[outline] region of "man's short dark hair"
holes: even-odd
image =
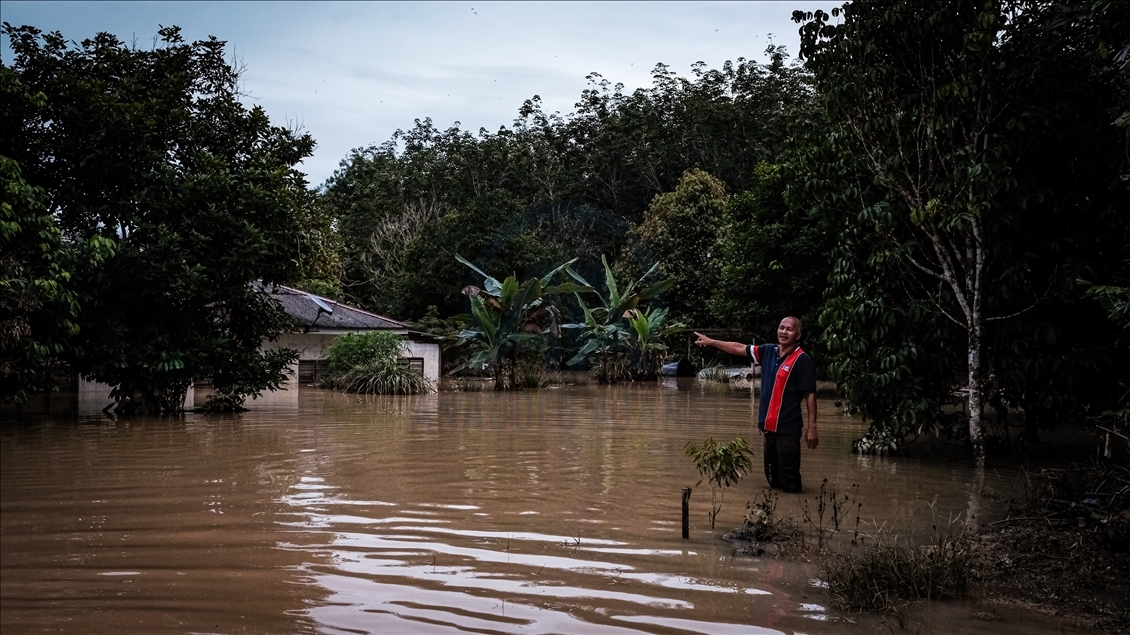
[[[795,321],[797,326],[798,335],[798,339],[803,333],[803,326],[802,321],[798,318],[794,316],[787,316],[783,319],[791,319]]]

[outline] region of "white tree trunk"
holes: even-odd
[[[967,403],[969,431],[970,439],[975,460],[978,467],[984,467],[985,453],[982,423],[984,399],[983,375],[981,364],[981,325],[978,320],[972,324],[969,333],[968,358],[968,399]]]

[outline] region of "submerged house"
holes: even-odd
[[[295,330],[282,336],[269,346],[296,349],[299,353],[298,365],[291,370],[292,383],[296,377],[298,386],[313,384],[325,370],[323,351],[339,336],[347,333],[358,334],[373,331],[389,331],[408,338],[408,348],[403,362],[434,382],[439,383],[441,355],[440,339],[434,336],[414,331],[405,323],[293,288],[279,285],[269,291],[295,323]]]
[[[441,347],[439,338],[412,330],[407,324],[348,305],[285,286],[275,286],[269,292],[276,298],[295,324],[294,330],[281,336],[277,342],[264,343],[266,347],[296,349],[299,353],[299,361],[287,371],[289,378],[280,391],[266,391],[246,404],[249,408],[279,406],[288,408],[297,405],[297,387],[314,383],[326,365],[321,359],[324,349],[337,337],[346,333],[363,333],[375,330],[391,331],[406,338],[409,344],[403,362],[438,385],[441,367]],[[3,417],[17,417],[23,412],[77,412],[82,416],[102,414],[112,401],[109,396],[112,386],[88,379],[69,371],[62,371],[58,380],[60,390],[40,393],[27,405],[4,406],[0,411]],[[198,382],[188,390],[182,405],[187,411],[202,403],[213,389],[209,380]]]

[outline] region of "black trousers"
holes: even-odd
[[[799,493],[802,489],[800,470],[801,432],[794,434],[767,432],[764,435],[764,467],[767,479],[771,488],[776,488],[791,493]]]

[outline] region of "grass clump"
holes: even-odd
[[[864,549],[835,554],[825,560],[821,566],[823,579],[840,607],[849,610],[884,611],[896,609],[912,600],[965,598],[969,590],[971,558],[964,532],[935,528],[935,536],[928,545],[914,545],[891,534],[881,534],[873,545]]]
[[[622,353],[609,353],[598,355],[588,373],[591,379],[601,384],[613,384],[632,379],[630,360]]]
[[[534,390],[548,386],[554,383],[556,377],[553,371],[547,370],[543,357],[539,356],[538,358],[522,358],[518,363],[514,387],[527,390]]]
[[[403,357],[407,349],[407,341],[392,332],[370,332],[362,334],[346,334],[337,338],[324,352],[327,363],[327,374],[318,381],[324,387],[361,394],[415,394],[434,390],[433,383],[421,374],[410,369]]]

